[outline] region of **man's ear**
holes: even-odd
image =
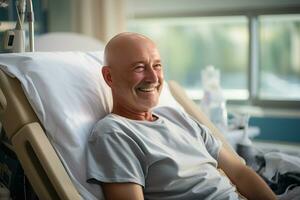
[[[111,75],[110,68],[109,66],[103,66],[102,69],[102,74],[104,79],[107,84],[107,85],[111,87],[112,83],[112,79]]]

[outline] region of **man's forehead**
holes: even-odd
[[[123,33],[125,34],[120,34],[113,38],[107,45],[105,51],[107,60],[108,59],[109,64],[116,64],[122,62],[123,64],[127,63],[131,63],[149,60],[149,58],[157,60],[160,60],[160,56],[157,48],[154,42],[148,38],[144,36],[138,34],[132,33]]]
[[[139,39],[135,39],[137,40],[127,40],[117,43],[112,50],[113,52],[121,54],[133,54],[133,56],[144,56],[150,54],[154,56],[155,55],[159,55],[156,45],[151,41],[149,40]]]
[[[133,62],[146,61],[150,59],[153,60],[160,60],[160,55],[158,50],[155,45],[140,44],[142,45],[132,46],[123,49],[119,52],[119,56],[120,55],[126,59],[130,60],[130,62]]]

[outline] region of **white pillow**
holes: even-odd
[[[112,100],[110,88],[106,84],[101,74],[103,52],[38,52],[34,53],[10,54],[4,54],[0,55],[0,68],[12,76],[17,77],[20,81],[27,97],[43,126],[49,139],[56,150],[79,192],[84,199],[104,199],[99,186],[86,183],[85,149],[87,142],[87,138],[94,124],[108,113],[109,113],[112,107]],[[181,107],[172,96],[169,91],[167,84],[165,83],[161,96],[159,105],[166,105],[170,106]]]

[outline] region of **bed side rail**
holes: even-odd
[[[73,200],[77,200],[81,199],[81,197],[73,185],[62,164],[56,153],[45,134],[43,130],[39,124],[35,122],[26,125],[18,131],[12,139],[12,143],[19,159],[29,180],[37,193],[40,199],[52,199]]]

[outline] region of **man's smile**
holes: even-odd
[[[153,85],[144,85],[137,87],[137,90],[143,92],[151,92],[158,91],[160,84],[157,84]]]

